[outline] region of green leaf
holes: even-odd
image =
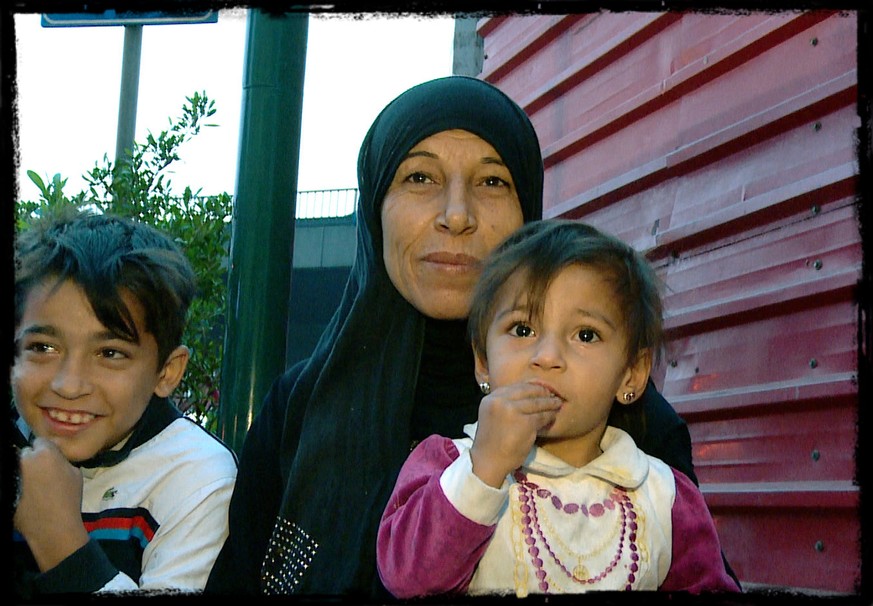
[[[33,183],[38,187],[40,191],[44,194],[46,193],[46,187],[41,177],[35,172],[31,170],[27,170],[26,173]]]

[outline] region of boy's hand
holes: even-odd
[[[487,484],[494,487],[500,487],[507,475],[521,465],[535,443],[538,431],[553,422],[563,402],[544,387],[530,383],[518,383],[496,389],[481,400],[478,416],[478,428],[471,451],[471,456],[474,474]]]
[[[80,470],[71,465],[54,443],[46,439],[37,437],[31,446],[21,449],[19,457],[20,477],[20,496],[13,519],[14,526],[26,539],[41,571],[49,570],[88,542],[89,536],[84,527],[81,515],[83,480]]]

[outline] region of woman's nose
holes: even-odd
[[[88,376],[87,362],[78,357],[68,355],[63,358],[53,378],[51,385],[53,391],[65,399],[73,399],[86,394],[90,391],[91,385]]]
[[[442,229],[446,229],[452,233],[457,234],[476,229],[476,219],[472,203],[472,196],[465,182],[460,179],[453,179],[448,181],[444,193],[444,209],[438,219],[439,225]]]

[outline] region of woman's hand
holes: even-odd
[[[81,513],[83,482],[81,471],[70,464],[55,444],[49,440],[37,437],[31,446],[21,449],[19,457],[20,473],[20,496],[13,518],[14,527],[25,537],[41,571],[49,570],[88,542],[89,536],[83,524]]]
[[[496,389],[481,401],[478,416],[478,428],[471,451],[471,456],[474,474],[487,484],[494,487],[500,487],[507,475],[521,465],[533,447],[539,431],[554,421],[563,401],[541,385],[530,383],[518,383]]]

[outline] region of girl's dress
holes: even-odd
[[[489,487],[473,474],[470,452],[477,424],[465,426],[466,438],[454,440],[431,435],[415,449],[404,466],[380,524],[377,553],[380,576],[387,589],[400,598],[447,593],[492,594],[514,593],[521,597],[530,594],[580,593],[595,590],[636,590],[739,591],[724,569],[716,528],[700,492],[686,476],[640,450],[626,432],[608,426],[600,443],[603,454],[583,467],[575,468],[536,446],[523,465],[498,488]]]

